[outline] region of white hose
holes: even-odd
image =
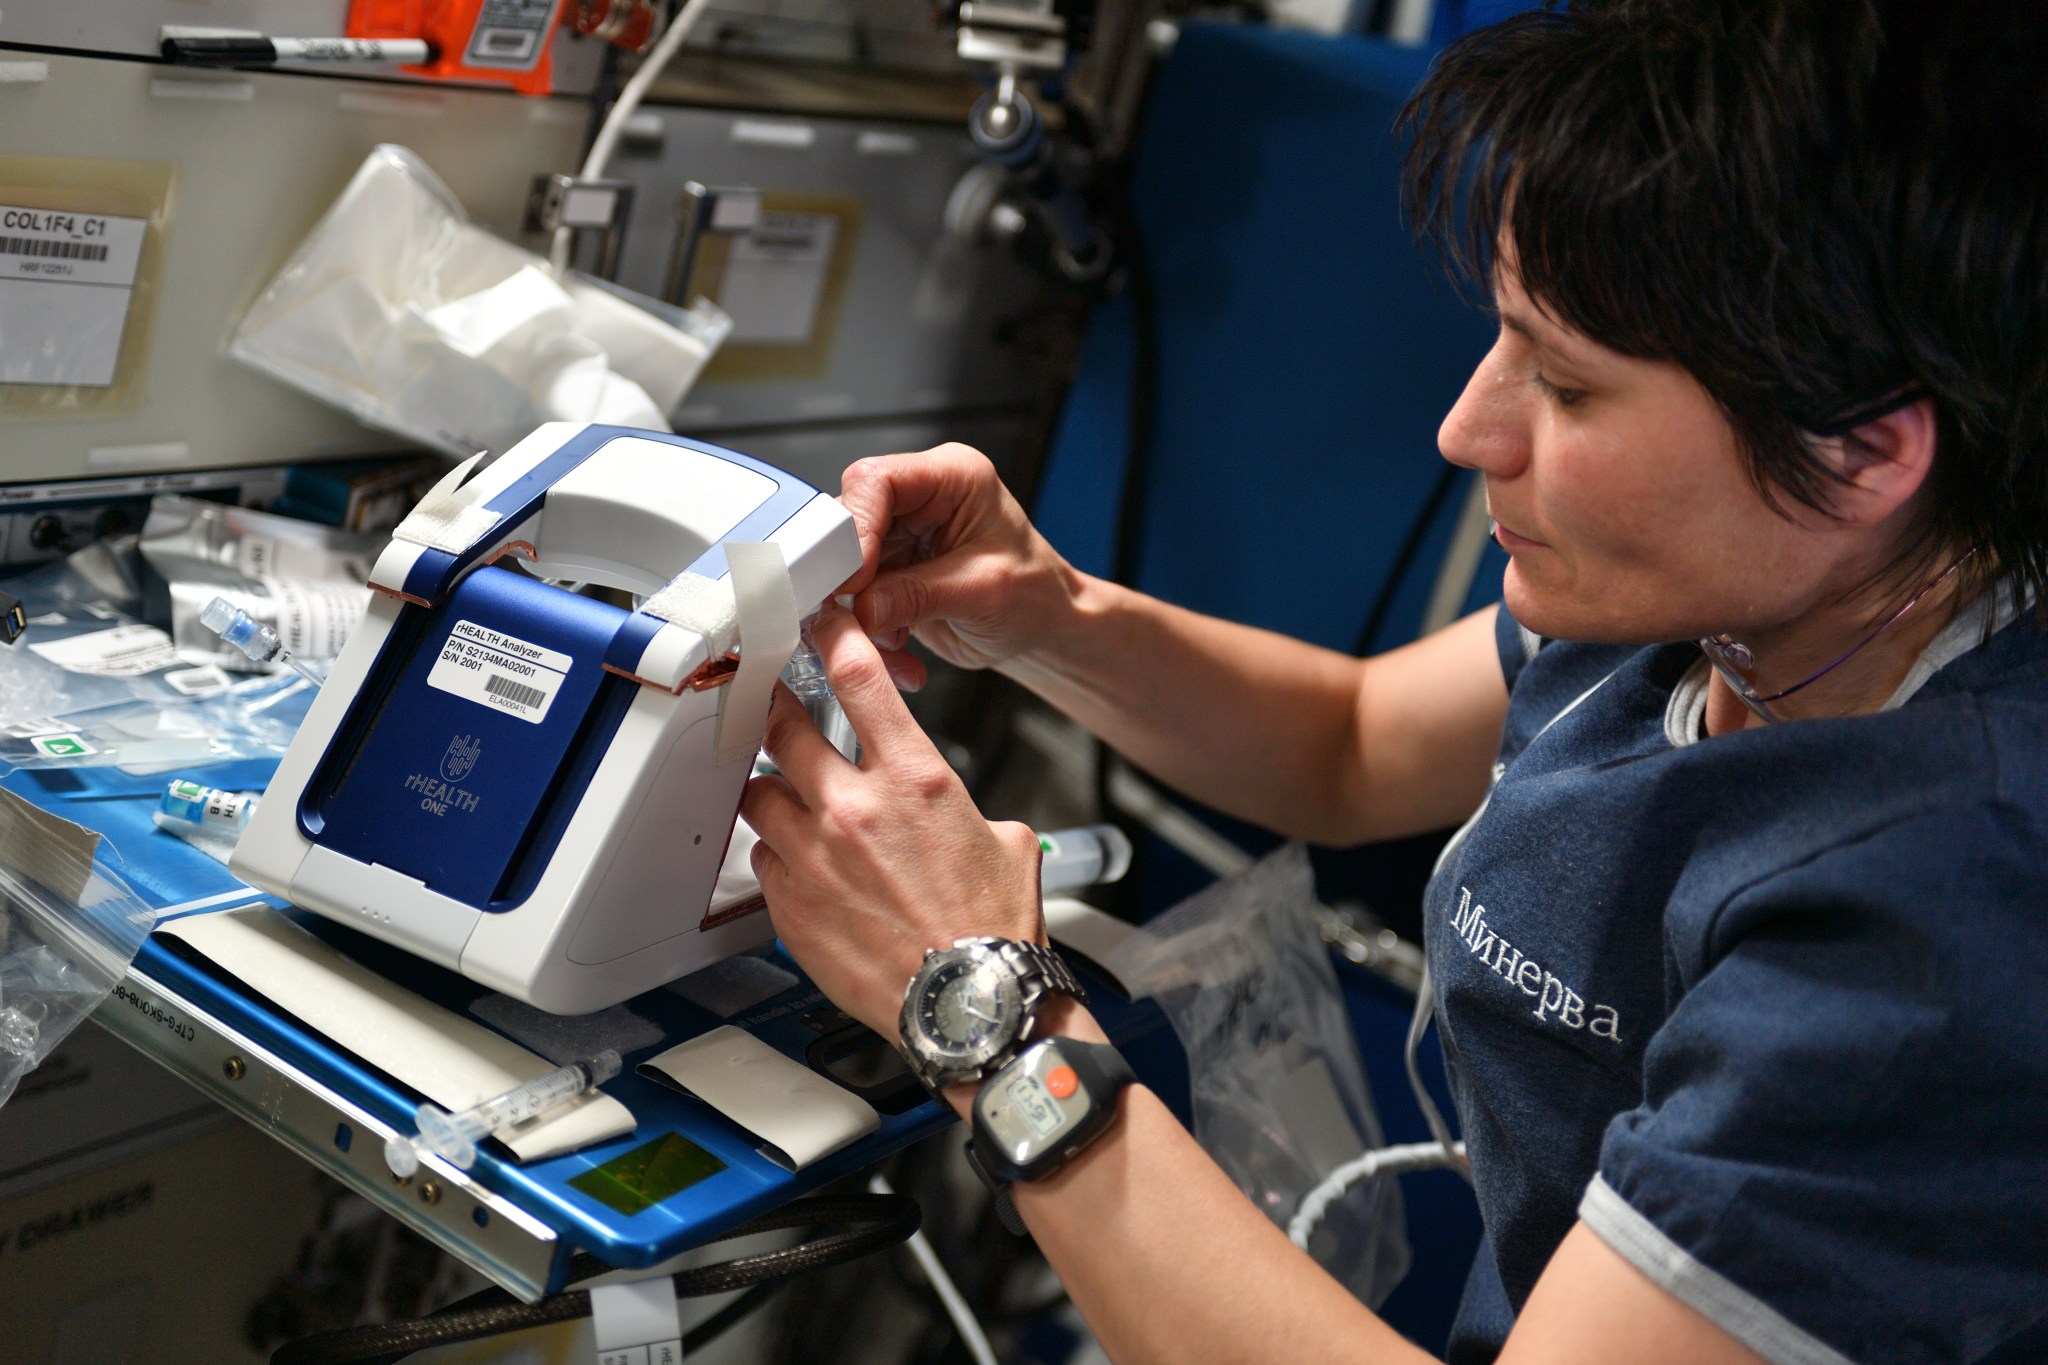
[[[923,1234],[920,1230],[910,1237],[908,1244],[912,1254],[939,1298],[976,1365],[998,1365],[986,1335]],[[894,1193],[884,1176],[876,1173],[869,1181],[869,1191],[881,1194]]]
[[[1305,1250],[1313,1233],[1329,1206],[1355,1184],[1381,1176],[1450,1166],[1464,1158],[1464,1144],[1460,1142],[1446,1146],[1431,1142],[1393,1146],[1368,1152],[1336,1169],[1304,1197],[1288,1228],[1288,1236],[1295,1245]]]
[[[650,88],[683,45],[699,18],[710,6],[710,0],[687,0],[651,51],[644,58],[619,95],[600,128],[578,175],[582,179],[601,179],[626,126]],[[549,259],[556,275],[563,275],[568,269],[573,230],[565,226],[555,230]]]

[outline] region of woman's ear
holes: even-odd
[[[1816,440],[1813,452],[1833,467],[1841,480],[1833,491],[1830,509],[1839,520],[1869,526],[1886,520],[1912,500],[1928,478],[1935,452],[1937,428],[1933,399],[1924,398],[1887,413],[1857,427],[1844,436]]]

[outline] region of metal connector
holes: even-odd
[[[633,185],[629,181],[614,179],[586,179],[559,173],[536,175],[529,199],[526,225],[527,231],[551,233],[567,228],[572,235],[571,260],[589,240],[597,240],[597,258],[589,273],[604,279],[615,280],[632,203]]]
[[[685,308],[690,303],[686,297],[703,240],[708,236],[738,236],[754,231],[761,218],[761,191],[751,187],[714,187],[693,181],[685,184],[675,204],[676,233],[661,296],[664,301]]]

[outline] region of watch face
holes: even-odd
[[[1081,1084],[1076,1069],[1061,1052],[1057,1039],[1036,1044],[1004,1068],[977,1095],[974,1108],[982,1130],[1010,1163],[1027,1169],[1068,1140],[1096,1108],[1094,1099]]]
[[[990,1061],[1014,1041],[1022,1020],[1022,995],[1016,980],[984,951],[969,949],[950,951],[930,963],[911,994],[908,1022],[916,1029],[918,1049],[952,1067],[968,1072]]]
[[[955,962],[942,968],[925,990],[921,1017],[927,1032],[949,1050],[968,1050],[978,1047],[995,1034],[1002,1024],[1002,1004],[995,975],[988,968],[969,962]]]

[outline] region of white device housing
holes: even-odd
[[[405,589],[424,556],[458,552],[470,557],[465,573],[511,551],[540,579],[602,583],[645,597],[656,593],[763,507],[763,475],[671,436],[598,428],[616,433],[550,485],[532,515],[492,519],[487,507],[589,429],[581,424],[552,422],[454,488],[446,481],[401,528],[374,566],[369,610],[340,655],[231,859],[231,870],[256,886],[549,1011],[566,1014],[601,1009],[773,937],[758,901],[716,908],[711,901],[753,755],[718,763],[720,712],[737,688],[705,683],[720,661],[698,629],[661,622],[631,667],[605,669],[631,678],[636,692],[530,894],[513,909],[479,909],[386,866],[343,854],[309,836],[299,816],[302,799],[404,613],[433,607]],[[779,491],[801,488],[812,495],[764,536],[782,550],[799,615],[812,613],[862,562],[852,520],[834,499],[785,479]],[[765,716],[726,716],[726,725],[750,725],[756,742]]]

